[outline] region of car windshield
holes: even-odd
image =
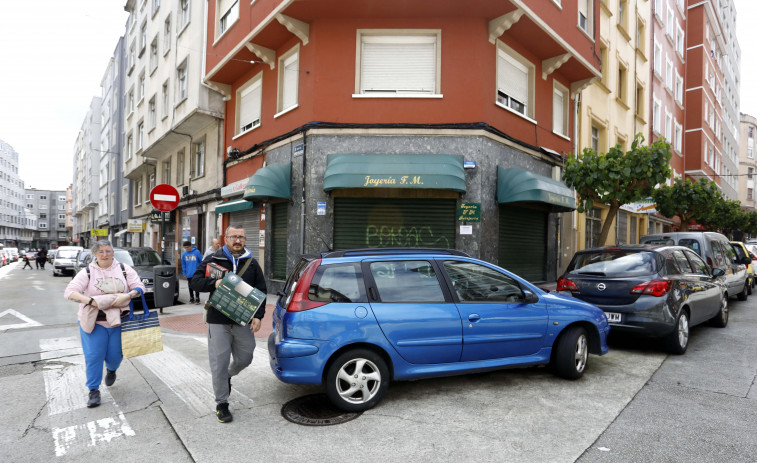
[[[114,257],[118,262],[123,263],[130,266],[134,266],[134,263],[129,253],[125,250],[115,250],[114,253]]]
[[[572,271],[581,274],[593,274],[607,276],[628,276],[647,275],[656,272],[655,258],[655,254],[651,252],[621,251],[618,250],[614,251],[602,251],[581,253],[576,256],[573,265]]]
[[[127,252],[129,252],[134,266],[154,266],[162,264],[162,260],[156,250],[148,249],[131,249]]]
[[[78,251],[79,250],[61,250],[56,252],[56,258],[71,259],[72,259],[76,258]]]

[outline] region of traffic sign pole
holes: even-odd
[[[174,210],[178,205],[180,196],[176,188],[167,184],[161,184],[154,186],[150,193],[150,200],[155,209],[161,211],[161,257],[165,262],[165,213]]]

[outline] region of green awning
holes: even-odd
[[[253,203],[242,199],[240,200],[229,201],[218,203],[215,208],[215,213],[218,214],[234,212],[253,208]]]
[[[326,169],[323,180],[324,191],[347,188],[397,188],[440,189],[451,190],[464,193],[466,189],[466,179],[462,155],[431,154],[427,155],[405,154],[339,154],[328,156]]]
[[[562,182],[532,172],[521,168],[504,168],[498,165],[497,170],[497,203],[517,203],[521,202],[540,203],[550,206],[551,212],[561,212],[576,210],[576,202],[573,192]]]
[[[243,199],[249,201],[262,198],[290,198],[291,172],[291,162],[284,164],[274,164],[258,169],[255,174],[250,177],[248,184],[244,192]]]

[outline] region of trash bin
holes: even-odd
[[[154,267],[154,306],[160,308],[174,305],[174,296],[178,282],[176,276],[176,272],[175,267],[168,265],[159,265]]]

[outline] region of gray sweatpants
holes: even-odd
[[[215,398],[218,404],[227,402],[230,394],[229,383],[229,378],[236,375],[251,364],[255,347],[255,338],[249,326],[218,324],[208,324],[208,345],[209,361]]]

